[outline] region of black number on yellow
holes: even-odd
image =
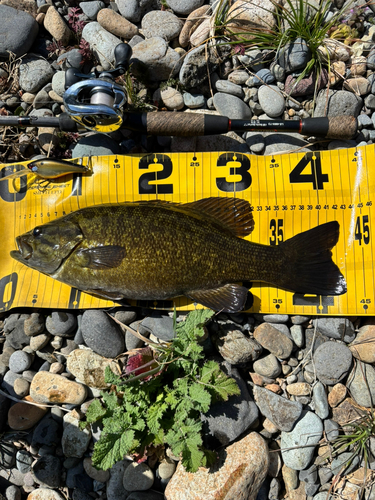
[[[290,183],[312,183],[313,189],[318,190],[324,189],[324,183],[329,181],[328,174],[324,174],[322,173],[320,153],[316,152],[309,152],[300,160],[296,166],[289,175]],[[308,173],[303,173],[308,166],[311,172]]]
[[[150,154],[140,159],[139,166],[139,170],[146,170],[156,164],[160,164],[164,167],[161,171],[153,172],[148,172],[141,175],[139,179],[139,194],[173,194],[173,184],[162,184],[158,185],[149,183],[152,182],[164,180],[171,176],[173,169],[173,165],[169,156],[162,154]]]
[[[252,180],[250,172],[250,159],[246,155],[239,153],[222,153],[217,160],[217,167],[226,167],[229,162],[239,162],[240,166],[230,167],[229,175],[241,175],[241,180],[237,182],[231,182],[226,179],[226,177],[218,177],[216,180],[216,184],[218,189],[225,192],[237,192],[246,190],[251,186]]]
[[[0,281],[0,312],[2,312],[10,309],[12,306],[16,291],[17,285],[18,277],[17,273],[11,273],[11,274],[3,277]]]
[[[362,216],[358,216],[356,220],[355,231],[355,238],[359,243],[359,245],[362,245],[362,240],[365,245],[369,244],[370,238],[368,219],[368,215],[364,215]]]
[[[9,192],[9,182],[0,182],[0,197],[3,201],[8,202],[15,202],[20,201],[26,196],[27,186],[27,175],[19,178],[19,190],[14,192]],[[0,170],[0,179],[1,179],[10,175],[14,172],[8,165]],[[23,168],[19,166],[15,166],[15,171],[22,169]]]
[[[283,242],[283,219],[271,219],[270,222],[270,227],[271,235],[269,239],[270,245],[276,245],[282,242]]]

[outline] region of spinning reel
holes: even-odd
[[[78,72],[75,68],[70,68],[66,71],[65,80],[65,92],[63,98],[66,113],[79,124],[85,128],[104,133],[112,132],[120,128],[123,122],[123,118],[122,107],[127,100],[127,96],[122,86],[115,83],[114,79],[127,71],[132,50],[128,44],[122,43],[115,47],[114,53],[115,57],[115,68],[110,70],[99,73],[96,71],[88,75]]]

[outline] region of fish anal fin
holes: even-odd
[[[126,251],[123,247],[115,245],[110,245],[106,246],[103,246],[92,248],[77,250],[76,256],[81,266],[92,269],[104,269],[119,267],[126,254]]]
[[[231,313],[242,311],[246,304],[248,289],[238,284],[228,284],[215,289],[191,291],[187,294],[191,299],[207,307],[216,311],[221,311]]]
[[[254,228],[254,221],[250,205],[248,201],[238,198],[210,197],[182,205],[180,207],[189,210],[196,214],[200,214],[204,217],[212,220],[238,237],[244,237],[250,234]]]

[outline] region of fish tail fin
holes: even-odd
[[[279,247],[283,251],[285,258],[284,263],[283,282],[279,284],[284,288],[291,290],[297,293],[323,295],[341,295],[347,291],[345,279],[337,266],[332,260],[332,254],[331,250],[338,242],[340,228],[338,221],[332,221],[318,226],[296,235],[282,243]]]

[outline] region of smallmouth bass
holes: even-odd
[[[267,246],[242,239],[254,229],[253,216],[248,201],[235,198],[207,198],[190,203],[179,204],[160,201],[138,202],[87,207],[40,226],[16,238],[18,249],[10,253],[14,259],[55,279],[86,292],[114,301],[123,299],[164,300],[184,295],[207,307],[228,312],[238,312],[245,306],[248,289],[240,284],[244,281],[260,281],[301,294],[338,295],[346,293],[346,281],[333,260],[331,250],[339,239],[339,223],[332,221],[303,232],[276,246]]]

